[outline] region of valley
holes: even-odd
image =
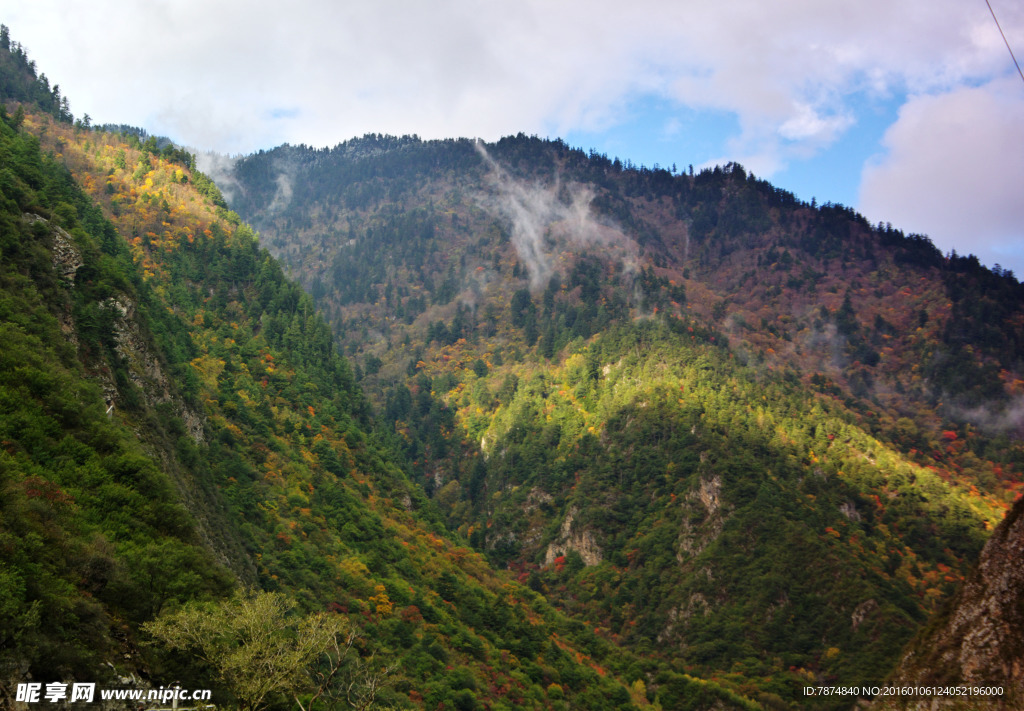
[[[982,682],[943,668],[964,635],[941,632],[953,604],[982,609],[990,595],[976,576],[1007,581],[999,601],[1011,621],[1021,594],[1011,570],[1024,473],[1024,289],[1015,277],[837,205],[806,204],[734,164],[701,170],[651,169],[521,133],[492,143],[372,134],[323,149],[285,145],[203,173],[190,151],[131,127],[89,127],[41,82],[20,46],[0,51],[5,110],[0,117],[0,491],[0,625],[0,700],[8,705],[24,680],[129,678],[156,686],[172,678],[213,691],[219,705],[253,708],[660,709],[849,709],[857,699],[804,693],[807,686],[877,687],[898,669],[902,679]],[[258,698],[173,631],[191,614],[229,620],[233,610],[274,599],[286,610],[273,634],[282,646],[326,628],[323,646]],[[994,633],[986,670],[1010,686],[1020,651]]]

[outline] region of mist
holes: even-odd
[[[951,408],[954,418],[965,420],[987,432],[995,434],[1009,434],[1016,437],[1024,436],[1024,395],[1018,395],[1007,403],[983,405],[972,408]]]
[[[490,169],[488,180],[494,189],[492,193],[479,197],[484,208],[507,219],[511,225],[511,240],[520,260],[527,267],[531,291],[543,288],[557,269],[559,253],[571,250],[577,251],[591,247],[604,247],[620,260],[625,274],[631,275],[637,272],[638,248],[635,242],[607,220],[600,219],[592,212],[593,190],[588,186],[562,182],[557,174],[552,184],[528,183],[513,178],[487,151],[482,142],[476,142],[476,148]]]
[[[234,168],[241,156],[231,156],[211,151],[199,151],[191,147],[190,150],[196,155],[196,167],[213,181],[220,190],[225,199],[230,205],[242,188],[234,177]]]

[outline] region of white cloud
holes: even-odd
[[[988,75],[1006,64],[1005,50],[985,8],[953,0],[877,0],[825,5],[814,0],[765,3],[760,0],[696,3],[531,0],[482,4],[463,0],[422,3],[409,0],[296,0],[292,2],[183,0],[150,2],[33,0],[6,12],[12,31],[64,83],[76,109],[110,120],[152,121],[184,142],[228,150],[247,150],[283,140],[327,145],[365,131],[494,137],[519,130],[561,134],[570,129],[597,130],[618,120],[629,97],[653,92],[694,108],[712,108],[737,113],[744,133],[735,140],[740,153],[769,142],[827,144],[851,123],[843,97],[854,91],[886,92],[905,87],[928,89]],[[1021,36],[1024,10],[1006,7],[1004,25]],[[297,110],[298,115],[267,119],[280,109]]]
[[[552,184],[527,184],[514,179],[499,163],[492,158],[482,144],[477,143],[476,148],[490,168],[488,179],[493,191],[491,195],[481,194],[478,199],[485,208],[508,219],[511,224],[511,241],[520,259],[528,269],[531,286],[534,290],[544,287],[557,268],[557,255],[568,249],[599,247],[610,256],[618,258],[629,276],[636,273],[638,245],[616,227],[597,220],[590,207],[594,196],[589,187],[561,183],[556,177]],[[571,198],[565,202],[564,194]]]
[[[829,144],[840,133],[853,123],[853,119],[848,115],[823,116],[812,106],[805,104],[797,104],[795,116],[785,121],[779,128],[778,133],[784,138],[792,141],[813,140]]]
[[[973,252],[987,265],[999,263],[1024,278],[1024,88],[1016,76],[972,88],[960,88],[942,94],[917,96],[904,105],[895,124],[887,132],[883,140],[887,152],[870,162],[863,171],[859,209],[871,219],[891,221],[905,230],[928,234],[944,253],[954,248],[961,253]]]
[[[865,171],[863,204],[884,219],[917,221],[928,203],[924,193],[887,176],[919,176],[929,184],[952,183],[909,126],[939,133],[949,126],[919,110],[929,105],[946,109],[974,94],[966,87],[990,84],[1012,65],[985,4],[955,0],[862,0],[855,2],[724,0],[716,3],[600,0],[437,0],[428,4],[411,0],[169,0],[0,1],[4,22],[69,98],[76,114],[90,113],[96,122],[132,122],[187,144],[236,154],[285,142],[327,145],[367,132],[494,138],[521,131],[549,135],[599,131],[631,119],[631,101],[643,96],[680,107],[680,116],[707,109],[735,117],[739,130],[720,147],[722,161],[735,160],[767,178],[790,165],[814,156],[843,138],[864,105],[913,96],[888,138],[890,154]],[[999,162],[1006,150],[994,146],[994,139],[949,130],[941,166],[994,175],[1010,171]],[[972,197],[983,207],[1003,199],[1001,210],[976,209],[969,226],[949,214],[943,224],[975,229],[984,215],[1001,214],[1005,223],[1019,217],[1007,204],[1022,202],[1014,195],[993,196],[964,184],[956,201],[947,192],[931,206],[941,215]],[[1024,48],[1024,3],[992,0],[1011,44]],[[999,102],[987,100],[975,105],[972,125],[1004,131],[1006,123]],[[944,240],[942,225],[909,223]],[[674,124],[660,120],[650,131],[671,133]]]

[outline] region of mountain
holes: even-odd
[[[309,297],[288,279],[185,151],[131,131],[110,134],[47,112],[24,96],[7,95],[0,121],[0,413],[0,547],[0,700],[12,707],[17,683],[71,679],[118,687],[126,677],[154,687],[175,678],[188,687],[213,689],[217,705],[229,705],[238,688],[194,655],[175,651],[146,631],[182,610],[225,610],[239,590],[281,592],[303,613],[323,612],[354,631],[352,676],[341,678],[361,700],[403,708],[653,708],[686,696],[693,707],[756,708],[740,691],[622,651],[591,628],[558,612],[539,594],[493,568],[446,528],[440,513],[372,431],[368,403]],[[289,681],[308,705],[317,669],[311,667]],[[294,700],[281,694],[267,696],[271,708],[292,708]],[[21,84],[33,85],[35,67],[25,64]]]
[[[491,144],[372,135],[323,150],[286,146],[239,160],[231,174],[200,172],[191,153],[137,128],[89,126],[0,27],[0,435],[0,700],[12,706],[16,683],[68,679],[212,688],[219,706],[304,707],[674,709],[851,708],[850,696],[805,696],[807,685],[879,685],[902,658],[906,679],[968,679],[945,664],[961,633],[940,633],[952,609],[1004,608],[1011,626],[1015,595],[993,594],[992,579],[1014,590],[1012,541],[1021,486],[1022,290],[1015,277],[862,218],[840,205],[807,205],[734,165],[695,173],[645,169],[522,135]],[[255,702],[205,649],[229,647],[228,620],[250,601],[285,611],[263,616],[280,648],[320,638],[324,628],[352,631]],[[179,644],[173,626],[187,619],[225,620],[211,646]],[[1013,680],[1016,647],[1003,643],[983,667]]]
[[[126,245],[61,166],[41,153],[38,140],[11,125],[27,120],[20,107],[16,121],[4,113],[0,128],[0,150],[4,166],[0,176],[0,322],[4,344],[0,358],[0,487],[2,491],[0,593],[3,635],[0,662],[4,682],[15,672],[62,674],[97,670],[101,659],[135,654],[134,644],[121,638],[120,623],[155,615],[168,600],[222,593],[230,586],[230,574],[216,559],[230,556],[241,563],[239,540],[219,525],[214,487],[184,475],[175,444],[184,452],[205,438],[196,400],[169,378],[174,362],[164,357],[188,339],[183,325],[169,317],[135,269]],[[182,505],[186,499],[195,503],[191,513]]]
[[[876,685],[889,673],[903,646],[969,573],[988,535],[1021,492],[1024,291],[1012,273],[983,268],[974,257],[944,256],[924,237],[869,223],[847,207],[803,203],[734,164],[695,173],[642,168],[522,134],[493,143],[370,135],[327,149],[287,146],[243,158],[217,179],[231,204],[314,297],[379,415],[377,428],[447,520],[474,548],[623,649],[728,684],[770,706],[850,707],[850,699],[802,697],[806,684]]]

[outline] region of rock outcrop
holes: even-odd
[[[677,544],[676,557],[680,564],[687,564],[703,552],[722,532],[725,519],[722,509],[721,498],[722,480],[719,474],[701,477],[698,487],[687,495],[683,501],[684,513]]]
[[[575,507],[571,507],[561,527],[558,540],[548,545],[545,557],[545,564],[549,565],[554,562],[557,557],[564,555],[570,551],[577,551],[586,566],[599,564],[603,559],[602,551],[593,533],[589,530],[579,530],[574,524],[578,511]]]
[[[1013,710],[1024,709],[1024,499],[1020,499],[997,529],[982,552],[978,566],[946,612],[937,617],[909,647],[890,681],[894,687],[964,687],[978,689],[1002,688],[1002,695],[976,694],[968,696],[948,696],[936,694],[875,701],[872,709],[907,709],[935,711],[942,709]]]

